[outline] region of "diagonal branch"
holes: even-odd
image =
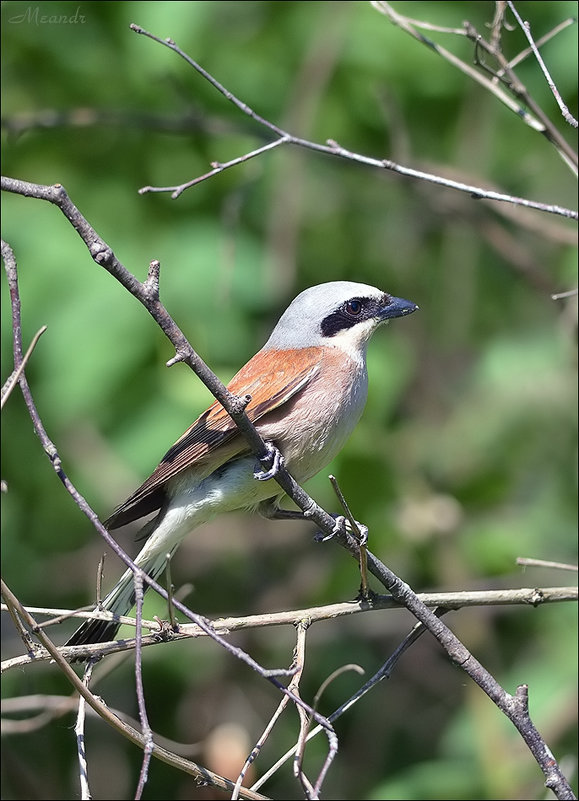
[[[563,101],[557,88],[549,72],[533,38],[530,29],[530,24],[522,20],[516,9],[513,2],[508,0],[508,5],[515,18],[522,29],[529,43],[536,60],[544,75],[548,85],[559,107],[564,118],[574,128],[578,128],[578,122],[573,116],[566,105]]]
[[[472,40],[476,48],[482,48],[496,59],[501,67],[500,73],[492,73],[493,77],[488,77],[415,29],[413,21],[395,11],[391,4],[385,0],[372,0],[373,7],[388,18],[391,22],[436,53],[493,94],[508,108],[532,129],[544,135],[556,148],[558,152],[571,169],[577,174],[578,160],[576,152],[561,134],[540,107],[529,94],[514,72],[512,66],[500,50],[500,37],[493,35],[489,44],[468,20],[464,22],[464,31],[468,38]],[[499,76],[507,91],[496,81]]]
[[[256,113],[248,104],[238,98],[188,55],[171,39],[162,39],[133,23],[129,26],[133,31],[167,47],[180,56],[228,100],[249,117],[273,133],[277,137],[276,141],[265,147],[214,167],[210,172],[182,184],[170,187],[142,187],[140,193],[155,191],[171,191],[173,199],[178,197],[185,189],[211,177],[215,174],[245,161],[260,152],[285,144],[293,145],[324,154],[341,158],[374,168],[389,170],[406,177],[418,179],[470,194],[474,199],[484,199],[511,203],[521,206],[574,219],[579,219],[579,215],[576,211],[562,207],[488,190],[482,187],[465,184],[445,177],[406,167],[388,159],[379,159],[353,152],[337,144],[333,139],[323,145],[294,135]],[[462,66],[480,82],[485,82],[496,94],[499,90],[504,94],[512,110],[524,118],[537,131],[545,133],[545,126],[522,109],[521,105],[513,100],[489,80],[467,65]],[[418,39],[428,41],[420,34],[415,34]],[[389,4],[377,3],[376,7]]]

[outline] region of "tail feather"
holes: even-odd
[[[99,620],[86,620],[73,634],[65,644],[65,646],[74,646],[106,642],[114,639],[121,624],[118,617],[128,615],[135,603],[134,575],[132,570],[128,569],[110,593],[106,596],[101,605],[101,609],[112,612],[115,617],[113,621]],[[139,565],[152,579],[156,580],[163,570],[166,563],[166,554],[154,558],[149,565],[145,564]],[[86,657],[79,657],[71,661],[85,661]],[[143,588],[145,593],[149,585],[145,583]]]

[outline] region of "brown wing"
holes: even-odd
[[[167,481],[183,471],[210,459],[213,469],[220,465],[217,450],[229,443],[229,448],[223,448],[223,461],[248,449],[235,424],[219,402],[215,401],[184,433],[165,455],[155,470],[131,496],[119,506],[105,522],[108,529],[117,528],[159,509],[165,498],[164,487]],[[252,397],[245,411],[253,423],[286,402],[304,388],[319,370],[320,353],[318,348],[305,348],[290,353],[277,351],[261,351],[248,362],[229,383],[228,388],[232,393],[241,396],[248,394]]]

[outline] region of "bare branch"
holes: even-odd
[[[19,613],[26,623],[34,632],[66,677],[80,694],[95,711],[121,734],[135,744],[141,747],[145,745],[144,740],[138,732],[111,712],[105,703],[92,693],[75,673],[61,653],[61,649],[54,645],[42,629],[38,628],[33,617],[27,613],[18,600],[2,580],[1,584],[3,597],[18,609]],[[233,783],[197,765],[189,760],[184,759],[155,744],[153,748],[153,755],[160,760],[189,774],[205,782],[209,781],[216,786],[228,791],[233,789]],[[243,788],[241,797],[249,799],[263,799],[264,796]]]
[[[537,48],[542,46],[568,27],[577,23],[571,16],[557,25],[549,32],[538,39],[535,43]],[[534,51],[530,46],[519,53],[519,54],[509,61],[509,67],[512,69],[528,57]]]
[[[421,623],[417,623],[380,669],[360,689],[328,717],[332,722],[336,720],[352,707],[377,684],[385,678],[389,678],[399,659],[427,630]],[[296,752],[297,745],[284,754],[252,787],[255,791],[260,787]],[[316,727],[307,736],[308,741],[317,735],[320,731],[320,727]],[[316,694],[315,704],[323,688]],[[439,610],[436,614],[443,615],[445,610]],[[349,667],[356,669],[357,666],[344,666],[343,670]]]
[[[551,295],[552,300],[556,300],[567,299],[567,298],[577,296],[579,290],[576,288],[572,289],[557,293]]]
[[[496,59],[501,67],[497,73],[487,69],[491,74],[490,78],[475,69],[438,44],[417,31],[410,20],[396,11],[386,0],[373,0],[372,5],[393,23],[481,85],[494,95],[532,129],[544,135],[555,147],[567,165],[577,174],[578,162],[577,154],[530,95],[519,80],[500,49],[501,38],[496,33],[496,25],[490,42],[487,42],[470,22],[464,21],[465,34],[473,41],[475,48],[482,48]],[[505,84],[507,91],[499,84],[499,80]],[[502,19],[501,13],[497,19]],[[515,97],[510,96],[510,91]]]
[[[24,369],[41,335],[47,330],[47,326],[42,326],[34,336],[29,347],[26,352],[18,369],[13,372],[2,388],[1,395],[0,409],[3,408],[14,387],[18,381],[20,376]],[[7,247],[6,243],[2,242],[3,254],[3,258],[5,253],[4,248]]]
[[[236,631],[282,625],[297,625],[301,619],[308,619],[313,623],[363,613],[400,609],[400,605],[389,595],[372,594],[371,600],[365,599],[302,609],[238,617],[222,618],[211,621],[212,628],[215,632],[226,635]],[[469,607],[526,605],[535,607],[548,603],[556,603],[579,600],[578,587],[536,587],[532,588],[436,593],[418,593],[417,597],[427,607],[455,610]],[[37,626],[41,627],[60,622],[66,617],[112,620],[111,612],[95,610],[91,612],[35,607],[25,607],[30,614],[57,616],[52,620]],[[77,656],[89,657],[101,652],[107,654],[135,648],[135,639],[102,645],[68,647],[64,653],[69,658]],[[50,655],[39,649],[29,656],[22,656],[6,660],[0,667],[0,672],[47,660]],[[178,632],[165,634],[165,639],[170,642],[188,637],[199,637],[208,636],[207,631],[194,624],[180,624]],[[159,635],[154,634],[142,638],[143,647],[159,644]],[[141,620],[142,624],[153,632],[159,630],[158,621]],[[136,619],[126,616],[119,618],[123,624],[136,626]],[[1,604],[0,610],[5,611],[7,605]]]
[[[471,66],[467,64],[445,48],[423,35],[414,29],[414,22],[397,12],[387,0],[374,0],[370,3],[375,9],[387,17],[391,22],[436,53],[473,80],[481,85],[493,94],[508,108],[524,121],[529,127],[540,133],[544,132],[544,124],[528,112],[499,86]],[[467,36],[469,29],[465,29]]]
[[[78,700],[78,706],[75,727],[75,732],[77,744],[77,754],[79,766],[79,780],[81,792],[81,798],[85,801],[92,798],[88,782],[88,767],[86,755],[85,740],[85,727],[87,703],[85,697],[81,695]],[[83,680],[84,685],[88,688],[92,674],[94,663],[89,663],[85,670]]]
[[[144,194],[150,192],[172,192],[171,197],[174,199],[178,198],[185,190],[224,171],[229,168],[245,162],[263,153],[282,145],[286,144],[290,141],[287,136],[274,141],[234,159],[224,163],[212,162],[212,170],[205,174],[182,184],[178,186],[164,187],[158,187],[146,186],[139,189],[139,194]]]
[[[532,566],[546,568],[552,568],[576,572],[579,570],[578,566],[564,563],[525,557],[518,557],[516,561],[518,565],[527,566]]]
[[[149,723],[144,690],[142,664],[142,629],[141,625],[144,594],[142,577],[139,572],[135,572],[133,579],[134,580],[136,607],[136,636],[135,659],[135,674],[136,692],[141,730],[145,743],[143,751],[143,756],[135,798],[138,801],[142,798],[143,791],[147,781],[150,762],[154,747],[152,730]]]
[[[131,24],[131,29],[174,51],[189,64],[225,97],[246,115],[275,134],[278,138],[274,143],[216,167],[211,171],[188,182],[169,187],[146,187],[139,191],[165,191],[172,192],[172,197],[178,197],[185,189],[211,177],[216,173],[247,160],[257,154],[282,144],[290,144],[321,153],[334,156],[375,168],[388,170],[404,176],[425,181],[470,194],[474,198],[506,202],[574,219],[579,219],[577,211],[551,204],[547,204],[485,189],[479,186],[474,186],[400,165],[391,160],[374,158],[350,151],[329,139],[327,144],[320,144],[293,135],[258,114],[250,107],[236,96],[176,45],[172,39],[163,40],[135,24]],[[465,64],[448,52],[447,56],[452,63],[459,62],[465,71],[496,94],[504,94],[509,106],[530,125],[540,132],[545,133],[545,125],[537,121],[498,87],[471,67]],[[383,7],[391,9],[388,3],[373,3],[380,11]],[[429,40],[415,32],[415,37],[435,47]],[[402,18],[392,12],[397,20]],[[400,26],[409,30],[405,23]]]
[[[330,475],[329,478],[338,499],[350,524],[360,543],[360,564],[359,562],[361,581],[360,594],[363,599],[367,599],[369,594],[368,581],[367,549],[366,545],[368,537],[368,532],[367,527],[364,527],[364,532],[362,533],[360,524],[354,518],[345,497],[342,492],[335,476]]]
[[[573,116],[566,105],[563,101],[557,88],[547,68],[535,42],[531,33],[529,21],[523,21],[518,13],[512,0],[508,0],[508,4],[509,8],[522,29],[530,45],[532,51],[544,75],[548,85],[558,105],[565,120],[571,125],[576,128],[578,127],[578,122]]]

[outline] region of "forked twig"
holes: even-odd
[[[22,359],[22,361],[18,368],[14,370],[3,386],[1,392],[0,409],[3,408],[13,389],[17,383],[41,335],[47,330],[47,326],[43,325],[34,336],[27,350]]]
[[[328,140],[326,144],[317,143],[294,135],[261,116],[224,86],[178,46],[173,39],[163,39],[133,23],[129,26],[133,31],[167,47],[181,57],[229,101],[245,114],[275,135],[276,141],[265,147],[261,151],[285,144],[293,145],[334,156],[379,169],[385,169],[409,178],[413,178],[468,193],[473,198],[506,202],[574,219],[579,219],[577,211],[550,204],[546,204],[464,183],[401,165],[389,159],[378,159],[354,152],[337,144],[336,140]],[[417,38],[444,53],[446,58],[478,81],[484,83],[494,94],[498,94],[507,105],[537,131],[545,133],[545,125],[530,114],[516,101],[486,77],[418,33],[393,11],[387,3],[373,2],[374,6],[383,13],[394,14],[398,24]],[[139,191],[170,191],[174,198],[178,197],[185,189],[211,177],[216,172],[243,162],[260,151],[254,151],[213,168],[210,172],[179,185],[168,187],[144,187]],[[566,146],[563,139],[560,149]]]
[[[549,72],[534,40],[531,33],[529,21],[523,22],[512,0],[507,0],[509,8],[523,31],[528,41],[537,62],[558,105],[565,120],[571,125],[576,128],[578,127],[578,122],[570,112],[567,106],[563,101],[557,88]]]

